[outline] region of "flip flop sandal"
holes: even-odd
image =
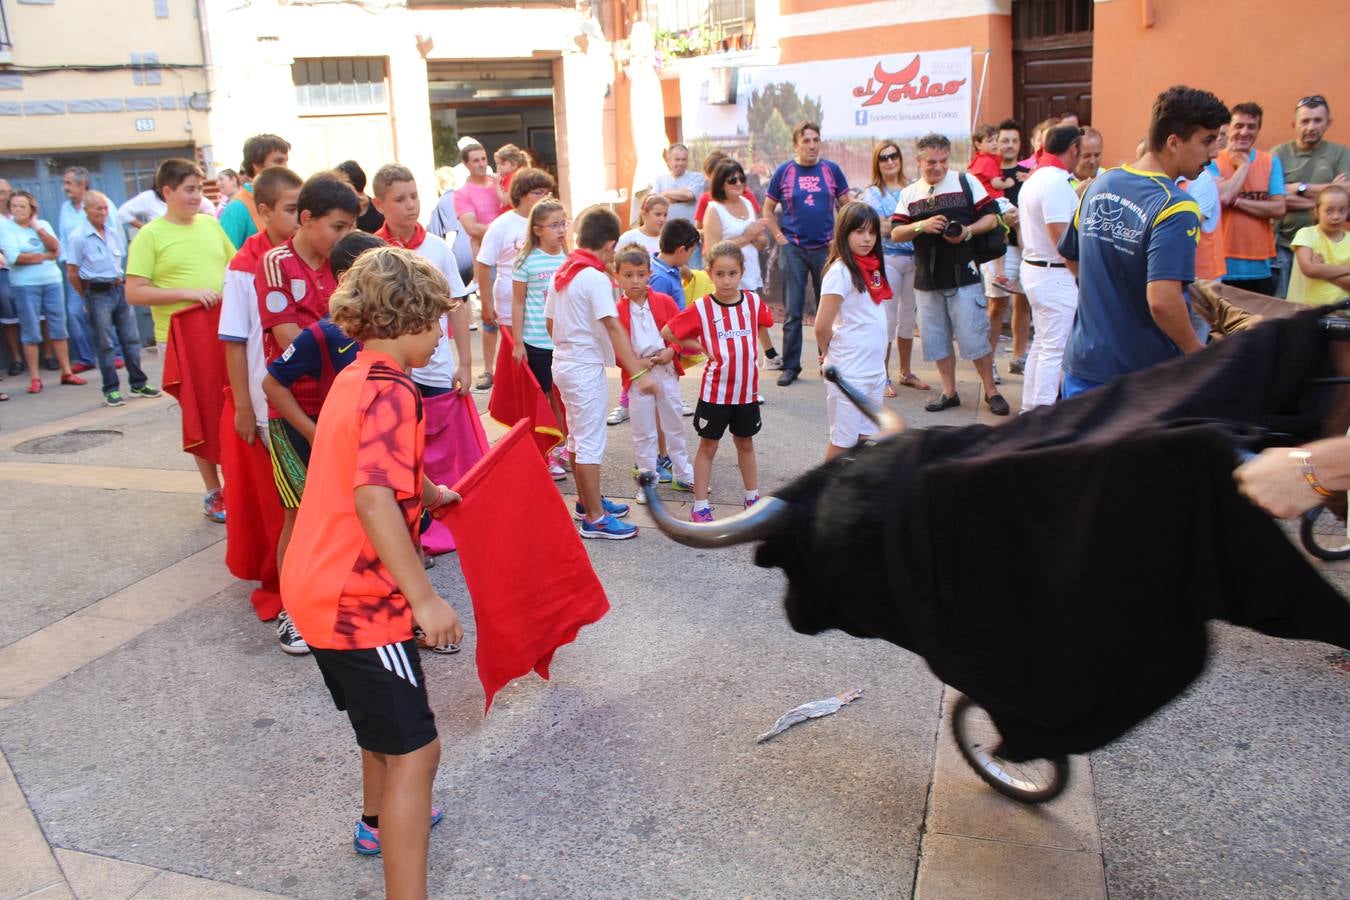
[[[898,395],[893,385],[892,381],[888,378],[885,382],[883,396],[888,399],[897,397]]]
[[[931,389],[930,385],[920,380],[914,372],[909,372],[900,381],[901,385],[917,390],[926,391]]]

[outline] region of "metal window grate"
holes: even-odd
[[[365,58],[296,59],[292,67],[293,82],[295,86],[297,106],[301,113],[321,114],[325,113],[384,112],[388,107],[385,58]]]

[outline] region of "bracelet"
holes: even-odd
[[[1327,489],[1320,483],[1314,466],[1312,462],[1311,453],[1305,450],[1291,450],[1288,457],[1299,464],[1302,476],[1309,486],[1315,493],[1324,498],[1332,498],[1336,496],[1334,492]]]

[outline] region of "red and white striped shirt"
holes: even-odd
[[[705,402],[717,404],[748,404],[756,402],[758,390],[757,339],[758,329],[773,326],[772,313],[756,292],[742,290],[740,302],[732,304],[722,304],[709,295],[692,302],[677,316],[668,323],[673,334],[682,341],[697,337],[708,355],[702,382],[700,397]]]

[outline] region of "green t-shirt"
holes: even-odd
[[[1315,225],[1298,230],[1290,246],[1297,254],[1297,248],[1306,247],[1322,257],[1324,264],[1334,266],[1350,266],[1350,236],[1343,232],[1341,240],[1333,242]],[[1306,277],[1296,260],[1291,275],[1287,297],[1288,301],[1316,305],[1328,305],[1346,297],[1347,291],[1330,282]]]
[[[1286,184],[1310,183],[1317,184],[1330,183],[1338,174],[1350,178],[1350,150],[1342,145],[1324,140],[1308,151],[1300,150],[1294,142],[1287,142],[1279,145],[1272,150],[1272,155],[1279,159],[1283,167]],[[1284,247],[1291,246],[1292,239],[1299,230],[1313,225],[1312,210],[1289,211],[1276,225],[1277,242]],[[1290,190],[1287,195],[1293,196],[1296,191]]]
[[[235,253],[235,248],[214,217],[199,213],[191,225],[176,224],[163,217],[153,220],[138,232],[128,251],[127,275],[147,278],[155,288],[222,290],[226,268]],[[176,312],[190,306],[190,301],[150,307],[155,326],[155,338],[162,346],[168,339],[170,317]]]

